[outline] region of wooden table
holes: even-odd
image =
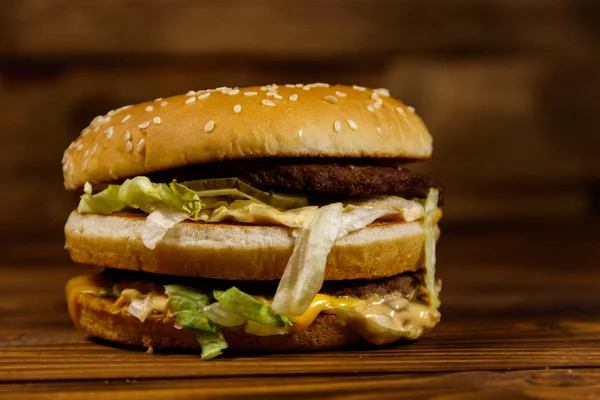
[[[331,396],[354,398],[522,399],[600,398],[600,263],[597,259],[600,248],[599,224],[587,225],[562,224],[542,226],[538,223],[529,225],[445,228],[439,252],[439,272],[443,279],[443,318],[441,324],[424,338],[412,344],[361,352],[351,350],[311,354],[229,355],[207,362],[194,355],[172,354],[149,355],[137,350],[119,348],[90,340],[73,328],[67,314],[63,293],[63,284],[71,276],[89,272],[92,268],[72,264],[58,242],[32,242],[14,240],[0,244],[2,255],[0,269],[0,398],[185,398],[203,395],[213,398],[307,398]]]

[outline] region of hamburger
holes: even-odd
[[[66,285],[68,310],[75,325],[88,334],[114,343],[157,349],[180,349],[201,353],[202,359],[214,358],[225,349],[243,351],[312,351],[417,339],[439,322],[439,282],[435,277],[435,250],[443,196],[440,184],[403,166],[410,161],[430,158],[433,140],[415,110],[392,98],[387,90],[316,83],[312,84],[203,90],[117,109],[95,118],[65,152],[62,162],[65,188],[81,196],[77,209],[70,214],[65,226],[66,246],[74,262],[102,267],[97,274],[72,278]]]

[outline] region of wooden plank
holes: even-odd
[[[420,399],[438,397],[451,400],[456,399],[497,398],[524,399],[539,398],[548,399],[565,398],[576,399],[593,398],[600,390],[600,368],[582,369],[534,370],[503,372],[468,372],[426,375],[410,374],[392,374],[380,376],[344,375],[340,376],[262,377],[245,377],[169,380],[96,380],[83,384],[78,381],[0,385],[0,393],[5,398],[53,399],[87,398],[100,399],[105,398],[124,399],[137,398],[152,399],[201,397],[206,398],[230,398],[293,399],[341,397],[355,399],[396,398],[400,392],[403,398]]]
[[[470,0],[401,2],[392,0],[310,1],[281,1],[267,0],[253,1],[251,5],[237,0],[192,2],[181,0],[167,2],[126,0],[99,2],[93,0],[40,2],[32,0],[8,0],[3,2],[4,10],[0,23],[3,45],[0,54],[6,57],[41,57],[45,58],[108,55],[121,57],[135,55],[197,55],[250,54],[277,58],[290,57],[332,58],[362,54],[378,54],[384,57],[391,52],[440,51],[444,52],[487,51],[559,51],[566,54],[593,54],[596,41],[598,4],[592,0],[573,2],[566,0],[496,0],[478,1]]]

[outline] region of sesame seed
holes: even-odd
[[[346,120],[347,123],[352,130],[356,130],[358,129],[358,125],[357,124],[354,120]]]
[[[377,127],[377,132],[381,135],[383,135],[383,131],[381,127]]]
[[[326,83],[314,83],[313,86],[315,87],[319,87],[328,88],[330,85]]]
[[[81,151],[83,148],[84,147],[83,144],[79,143],[78,143],[76,147],[77,152],[78,151]]]
[[[158,116],[157,116],[153,118],[152,122],[155,124],[160,125],[161,123],[162,122],[160,117]]]
[[[185,102],[186,104],[190,104],[196,101],[196,97],[189,97]]]
[[[168,103],[167,101],[162,101],[160,104],[161,107],[165,107]]]
[[[258,93],[254,91],[248,91],[250,92],[246,92],[245,91],[244,96],[256,96]]]
[[[379,101],[381,100],[377,92],[373,92],[371,95],[371,99],[376,100],[374,101]]]
[[[116,113],[116,110],[111,110],[106,114],[109,118],[110,117]]]
[[[116,180],[120,177],[113,171],[115,170],[109,169],[109,175],[114,179]]]
[[[233,108],[234,112],[236,113],[240,113],[242,109],[242,106],[240,104],[236,104]]]
[[[396,111],[400,114],[405,117],[407,115],[405,111],[401,108],[403,107],[396,107]]]
[[[381,107],[382,103],[383,102],[377,102],[373,104],[373,106],[375,109],[379,109]]]
[[[299,137],[302,137],[303,133],[303,131],[304,130],[300,129],[296,132]]]
[[[145,148],[145,140],[143,137],[138,143],[136,147],[136,151],[138,152],[142,152]]]
[[[296,101],[298,98],[298,94],[291,94],[293,95],[289,96],[289,100],[292,101]]]
[[[296,87],[301,88],[304,86],[302,83],[299,83],[295,85]]]
[[[195,95],[195,91],[191,90],[187,92],[186,95],[187,96],[193,96]]]
[[[273,92],[270,91],[266,93],[266,96],[269,97],[273,96],[277,93]]]
[[[281,100],[282,98],[282,96],[276,93],[275,92],[274,98],[279,99],[277,100]]]
[[[374,90],[374,92],[378,94],[383,96],[388,97],[390,96],[390,93],[388,89],[384,88],[379,88]]]
[[[295,86],[294,84],[285,84],[285,87],[292,88],[296,87]]]
[[[86,158],[83,163],[83,170],[86,171],[87,169],[88,161]]]
[[[336,120],[333,125],[334,131],[336,132],[340,132],[341,128],[341,122],[338,120]]]
[[[273,101],[265,99],[266,100],[262,100],[262,104],[266,106],[273,107],[275,107],[276,104]]]
[[[262,91],[266,91],[269,89],[265,86],[261,86],[260,89]]]
[[[196,97],[200,100],[201,100],[206,98],[210,96],[210,92],[206,92],[206,93],[201,94]]]
[[[411,106],[407,106],[407,110],[412,113],[416,112],[415,111],[415,108]]]
[[[128,153],[132,151],[133,147],[132,143],[131,141],[127,141],[126,144],[126,150]]]
[[[209,133],[213,131],[215,126],[215,122],[212,120],[211,120],[207,122],[205,126],[205,130],[208,134]]]
[[[98,144],[94,144],[94,146],[93,146],[91,151],[90,154],[91,155],[93,156],[96,152],[98,148]]]
[[[231,88],[225,87],[219,87],[214,90],[218,91],[228,90]]]
[[[83,159],[86,159],[88,157],[89,151],[90,150],[86,150],[83,155]]]
[[[366,88],[361,86],[353,85],[353,87],[352,85],[353,89],[360,91],[365,91],[366,89]]]
[[[113,127],[110,127],[106,129],[104,133],[106,134],[107,140],[110,140],[111,136],[112,138],[113,132]]]
[[[324,99],[327,102],[332,104],[336,104],[338,101],[337,97],[333,96],[325,96]]]
[[[159,97],[157,98],[153,101],[158,102],[164,99],[161,97]]]
[[[131,135],[129,130],[126,130],[126,131],[124,135],[124,139],[127,141],[131,139]]]
[[[132,107],[132,105],[128,105],[121,107],[116,110],[117,113],[123,111],[124,111]]]
[[[124,123],[131,118],[131,115],[129,114],[124,117],[123,118],[121,121],[123,123]]]
[[[303,90],[308,91],[312,88],[310,87],[312,86],[306,85],[303,87],[302,88]]]
[[[142,123],[137,126],[141,129],[145,129],[149,127],[150,125],[150,121],[146,121]]]
[[[370,112],[374,112],[375,110],[376,109],[372,106],[374,105],[368,105],[367,108]]]
[[[145,111],[149,112],[153,111],[153,107],[151,106],[147,106],[145,109]]]
[[[89,132],[89,128],[86,128],[81,131],[81,136],[86,136]]]
[[[337,91],[335,92],[337,96],[341,97],[345,97],[348,95],[345,92]]]
[[[229,91],[228,94],[231,95],[237,95],[240,91],[238,89],[234,89],[234,90]]]

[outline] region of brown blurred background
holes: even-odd
[[[75,203],[63,189],[60,163],[62,152],[94,116],[123,105],[203,88],[321,81],[389,88],[394,96],[417,108],[435,138],[434,159],[413,167],[432,175],[447,186],[445,217],[447,226],[489,226],[493,223],[587,221],[600,215],[600,1],[568,0],[353,0],[257,1],[125,0],[2,0],[0,18],[0,165],[3,192],[0,199],[0,236],[61,240],[63,223]]]

